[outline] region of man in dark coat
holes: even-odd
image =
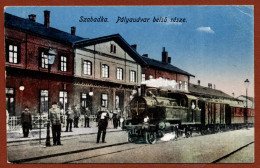
[[[117,129],[118,125],[118,121],[117,114],[118,113],[114,112],[112,117],[113,121],[114,128]]]
[[[74,128],[80,128],[78,127],[78,123],[80,116],[80,109],[78,105],[76,105],[74,109]]]
[[[86,107],[84,112],[85,122],[85,127],[90,127],[89,124],[89,119],[90,111],[88,107]]]
[[[29,131],[29,129],[32,129],[32,125],[31,121],[32,123],[32,119],[31,112],[29,110],[28,106],[26,106],[24,111],[22,112],[21,117],[21,122],[23,130],[23,133],[24,137],[28,137]]]
[[[108,125],[108,123],[109,115],[107,111],[99,111],[98,114],[97,119],[98,117],[98,130],[97,139],[97,143],[99,143],[101,134],[102,131],[102,142],[105,143],[106,130]]]
[[[66,131],[67,133],[69,128],[71,133],[72,131],[72,124],[74,117],[74,112],[71,107],[72,106],[69,106],[67,112],[66,110],[67,120],[67,121]]]
[[[53,145],[62,145],[60,140],[61,130],[61,111],[58,107],[56,102],[54,102],[52,103],[52,107],[49,111],[50,116],[50,120],[52,125],[53,143]]]

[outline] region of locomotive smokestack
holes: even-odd
[[[141,86],[141,96],[146,96],[146,86],[147,85],[143,84]]]

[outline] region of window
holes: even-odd
[[[108,95],[106,94],[102,94],[101,97],[101,107],[103,107],[107,108],[108,104]]]
[[[115,106],[117,110],[119,107],[120,99],[118,95],[116,95],[115,100]]]
[[[142,74],[142,82],[146,81],[145,80],[145,74]]]
[[[18,64],[19,62],[19,46],[17,45],[11,44],[7,44],[7,62]]]
[[[65,109],[66,111],[67,103],[67,92],[63,91],[60,91],[59,93],[59,97],[60,109],[63,110],[63,113]]]
[[[40,113],[48,113],[48,90],[41,90],[40,95]]]
[[[87,108],[87,94],[85,93],[81,93],[81,107],[85,108],[86,106]]]
[[[123,69],[121,68],[117,68],[117,79],[119,80],[123,80]]]
[[[48,68],[48,55],[46,54],[44,53],[46,52],[41,52],[41,68]]]
[[[116,45],[112,44],[111,43],[110,50],[111,53],[116,53]]]
[[[187,91],[188,90],[188,86],[186,81],[185,80],[184,86],[184,90]]]
[[[66,72],[67,70],[67,57],[65,56],[61,56],[60,59],[60,70]]]
[[[153,79],[153,75],[149,75],[149,79]]]
[[[109,67],[107,65],[103,64],[102,67],[102,77],[107,78],[109,77]]]
[[[92,75],[92,62],[88,61],[84,61],[83,66],[83,73],[86,75]]]
[[[6,88],[6,110],[8,111],[9,115],[15,115],[15,101],[14,88]]]
[[[130,82],[136,82],[136,72],[132,70],[130,72]]]
[[[179,90],[182,90],[182,81],[179,81]]]

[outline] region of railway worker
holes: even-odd
[[[86,127],[90,128],[89,123],[89,119],[90,111],[88,107],[86,107],[84,111],[85,124],[85,128]]]
[[[99,143],[101,134],[102,131],[102,143],[107,143],[105,142],[106,130],[108,125],[109,113],[106,111],[99,111],[98,113],[98,117],[97,115],[99,121],[98,122],[98,130],[97,139],[96,143]]]
[[[53,141],[53,145],[62,145],[60,141],[61,129],[61,121],[60,117],[61,115],[61,111],[56,102],[54,102],[52,103],[52,107],[49,111],[51,124],[52,124],[52,129]]]
[[[66,110],[67,120],[66,131],[67,133],[69,128],[71,133],[72,131],[72,124],[74,117],[74,112],[71,107],[72,106],[69,106],[67,112]]]
[[[29,110],[28,106],[25,106],[25,110],[22,112],[21,117],[21,122],[23,130],[23,135],[24,137],[28,137],[29,131],[31,128],[32,130],[32,125],[31,121],[32,123],[32,119],[31,112]]]
[[[74,128],[79,128],[78,125],[79,120],[80,116],[80,109],[78,105],[77,104],[74,108]]]
[[[114,112],[112,117],[113,121],[114,128],[117,129],[118,125],[118,121],[117,114],[118,113]]]

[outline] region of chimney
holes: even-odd
[[[162,62],[167,63],[168,63],[168,52],[165,51],[165,47],[163,47],[162,56]]]
[[[136,50],[137,49],[137,45],[135,44],[134,44],[130,46],[132,47],[132,48]]]
[[[233,91],[232,95],[234,99],[235,96],[235,93]]]
[[[148,54],[144,54],[141,56],[145,57],[148,57]]]
[[[71,27],[71,35],[75,35],[76,27]]]
[[[210,83],[208,83],[208,88],[212,88],[212,84]]]
[[[168,62],[170,65],[171,61],[171,57],[168,57]]]
[[[198,80],[198,86],[200,86],[200,80]]]
[[[34,22],[36,21],[36,15],[35,14],[30,14],[28,17],[30,18],[28,19]]]
[[[48,29],[50,26],[50,11],[45,10],[44,13],[44,24]]]
[[[214,83],[213,88],[216,89],[216,85]]]

